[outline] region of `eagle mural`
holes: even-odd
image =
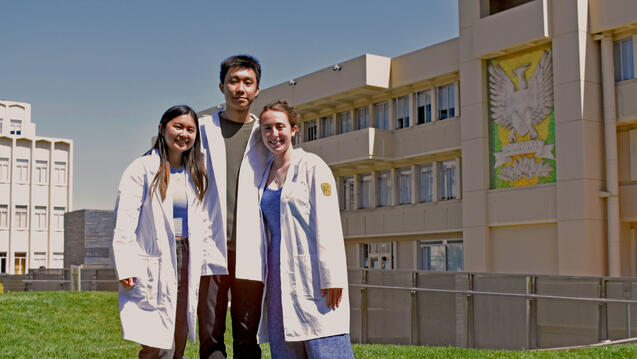
[[[549,44],[538,48],[530,49],[489,60],[487,68],[488,84],[491,181],[491,188],[504,188],[556,182],[555,165],[554,98],[552,63],[552,51]]]
[[[530,64],[517,67],[513,72],[518,81],[518,89],[515,88],[515,84],[498,63],[489,64],[489,83],[491,110],[492,117],[497,124],[510,131],[508,138],[511,144],[518,141],[516,135],[523,136],[529,133],[532,140],[537,138],[538,134],[534,126],[544,120],[553,110],[553,83],[551,50],[547,50],[543,54],[537,67],[531,78],[527,81],[525,73],[529,68]]]

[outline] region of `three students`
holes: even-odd
[[[257,59],[240,54],[222,62],[219,87],[226,100],[226,107],[213,115],[200,118],[187,106],[176,106],[166,111],[160,123],[157,140],[152,150],[132,163],[122,177],[116,209],[117,217],[113,245],[117,273],[121,283],[119,298],[123,337],[142,344],[140,358],[182,358],[187,335],[194,341],[195,312],[199,320],[200,358],[223,358],[227,356],[224,342],[225,322],[230,292],[234,358],[260,358],[261,352],[258,342],[269,341],[273,358],[352,358],[349,330],[349,306],[344,246],[334,179],[328,166],[316,156],[291,147],[291,139],[296,132],[296,112],[283,100],[265,107],[260,121],[248,111],[259,90],[261,68]]]

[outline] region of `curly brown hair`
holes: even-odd
[[[260,117],[267,111],[276,111],[285,113],[287,116],[291,127],[294,128],[297,124],[297,120],[298,114],[295,109],[296,108],[292,106],[284,99],[280,99],[264,106],[259,116]]]

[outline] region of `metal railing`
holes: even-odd
[[[562,295],[537,294],[536,287],[537,276],[530,275],[526,276],[526,289],[524,293],[516,293],[481,290],[473,290],[474,273],[458,273],[454,275],[465,275],[467,289],[446,289],[418,287],[417,282],[418,272],[412,272],[412,286],[378,285],[366,283],[368,270],[362,270],[362,283],[356,284],[350,283],[349,288],[358,288],[360,292],[360,329],[359,344],[368,343],[368,289],[409,292],[411,297],[411,324],[409,332],[409,344],[418,345],[418,293],[428,293],[451,294],[466,297],[464,316],[465,324],[465,346],[471,348],[476,347],[474,321],[475,321],[474,298],[478,296],[506,297],[524,299],[526,303],[525,324],[526,332],[524,349],[537,349],[537,300],[544,300],[589,303],[595,303],[599,305],[598,324],[598,336],[599,342],[609,340],[608,304],[625,304],[625,338],[632,338],[631,318],[632,320],[631,305],[637,305],[637,300],[629,299],[633,294],[624,291],[625,299],[607,298],[607,285],[609,281],[616,281],[622,279],[602,278],[598,279],[598,289],[599,297],[589,297]]]

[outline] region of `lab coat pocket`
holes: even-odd
[[[315,300],[321,300],[321,295],[320,280],[318,266],[312,266],[311,255],[295,255],[296,289],[298,294],[303,296],[308,299]]]
[[[309,223],[310,206],[309,195],[308,187],[306,183],[298,182],[293,182],[288,185],[289,190],[288,190],[286,195],[286,199],[289,205],[290,211],[293,217],[305,224]]]
[[[159,257],[149,256],[141,256],[140,259],[145,266],[146,270],[141,275],[136,285],[133,289],[137,287],[138,293],[132,295],[140,298],[139,305],[140,308],[152,310],[156,309],[158,305]]]

